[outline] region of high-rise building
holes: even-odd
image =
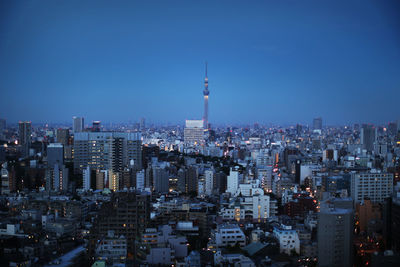
[[[69,145],[70,136],[69,129],[64,129],[60,128],[56,130],[56,138],[57,142],[63,144],[64,146]]]
[[[13,167],[12,167],[10,171],[8,171],[8,166],[6,162],[2,164],[2,167],[0,172],[1,178],[1,184],[0,193],[3,194],[7,194],[16,190],[16,173]]]
[[[215,177],[216,187],[218,192],[220,193],[224,193],[226,191],[227,187],[227,175],[223,172],[221,171],[217,173],[216,172]]]
[[[6,119],[0,119],[0,133],[2,133],[6,128]]]
[[[89,255],[94,252],[94,249],[99,240],[106,236],[109,230],[113,230],[116,236],[124,236],[128,242],[128,252],[134,255],[135,249],[135,240],[140,234],[144,232],[150,219],[150,194],[146,192],[130,191],[125,192],[118,192],[112,195],[111,201],[103,204],[99,212],[99,215],[94,223],[91,233],[89,244]]]
[[[31,147],[31,135],[32,133],[31,122],[24,121],[26,122],[19,122],[19,145],[21,146],[23,154],[25,157],[29,156],[29,151]]]
[[[141,133],[112,132],[81,132],[74,135],[74,169],[81,171],[88,166],[92,169],[113,170],[114,172],[118,172],[122,170],[122,167],[128,166],[131,160],[134,160],[135,166],[142,166],[141,138]]]
[[[232,194],[230,195],[234,195],[239,187],[240,179],[239,171],[231,169],[230,172],[229,176],[227,178],[227,188],[226,192],[228,192]]]
[[[9,173],[7,169],[7,163],[5,163],[2,165],[1,172],[1,194],[9,194],[10,192],[10,180]]]
[[[87,168],[83,170],[83,190],[86,191],[87,191],[91,189],[91,171],[89,165]]]
[[[108,188],[108,171],[106,170],[98,170],[100,169],[96,170],[96,190],[103,190],[104,188]]]
[[[184,139],[185,143],[192,144],[198,144],[204,142],[204,134],[203,121],[201,120],[186,120],[186,122],[184,132]]]
[[[111,169],[109,172],[109,189],[114,191],[114,192],[119,190],[120,188],[120,173],[118,172],[113,172]]]
[[[189,166],[187,170],[187,193],[196,192],[198,191],[198,168],[195,166]]]
[[[316,130],[322,130],[322,118],[320,117],[316,118],[314,118],[313,123],[313,129]]]
[[[353,173],[351,176],[351,196],[356,203],[363,201],[365,198],[369,198],[372,202],[377,203],[383,203],[386,198],[391,196],[393,189],[393,173],[386,173],[374,172],[370,172],[362,173]]]
[[[302,125],[301,124],[297,124],[296,127],[296,134],[299,135],[302,133]]]
[[[73,117],[73,131],[74,133],[81,132],[84,130],[84,118],[82,117]]]
[[[136,189],[139,190],[143,190],[145,187],[145,171],[144,169],[142,170],[137,172],[136,175]]]
[[[352,248],[353,246],[353,211],[349,209],[343,209],[332,207],[325,207],[327,208],[322,208],[318,214],[318,229],[317,233],[318,237],[318,266],[341,266],[348,267],[352,266],[353,258]]]
[[[63,165],[56,164],[52,167],[50,167],[46,169],[45,177],[46,183],[46,190],[50,191],[54,190],[55,191],[64,191],[68,190],[68,168],[67,168]]]
[[[177,175],[178,177],[177,185],[177,189],[182,192],[187,192],[187,172],[185,168],[180,168]]]
[[[400,253],[400,231],[398,231],[398,230],[400,226],[400,198],[398,197],[394,197],[392,202],[391,200],[390,202],[390,206],[391,204],[390,211],[390,216],[389,220],[390,226],[391,229],[389,234],[391,234],[390,238],[392,242],[392,249],[398,253]]]
[[[101,122],[99,121],[93,121],[92,126],[92,132],[100,132],[101,128]]]
[[[260,181],[263,188],[266,192],[272,192],[272,177],[273,167],[272,165],[268,165],[264,167],[262,167],[257,169],[257,176]]]
[[[398,129],[397,131],[398,127],[397,122],[390,122],[388,125],[388,131],[389,135],[394,136],[396,136],[398,131]]]
[[[177,186],[178,190],[185,193],[196,192],[198,191],[198,169],[194,166],[190,166],[187,168],[183,168],[179,169],[178,173],[178,177]]]
[[[211,195],[213,194],[214,186],[214,178],[215,174],[214,170],[210,169],[205,171],[205,194],[207,195]]]
[[[140,120],[140,126],[139,126],[141,131],[145,130],[145,118],[142,117]]]
[[[203,124],[204,129],[208,129],[209,128],[208,119],[208,101],[209,95],[208,84],[207,67],[207,61],[206,63],[205,76],[205,80],[204,85],[205,87],[203,91],[204,99],[204,114],[203,118],[204,126]]]
[[[153,176],[154,182],[153,180],[154,187],[154,191],[157,192],[164,193],[168,193],[169,189],[169,176],[167,170],[163,168],[158,167],[154,167],[153,170]]]
[[[5,162],[6,160],[6,148],[4,146],[0,145],[0,163]]]
[[[64,149],[62,144],[60,143],[52,143],[48,145],[47,150],[47,159],[48,165],[49,167],[53,167],[55,164],[59,164],[60,165],[64,164]]]
[[[363,124],[361,130],[361,145],[362,143],[364,150],[365,148],[368,152],[372,152],[374,148],[374,144],[376,140],[377,136],[377,129],[371,125],[365,124]]]

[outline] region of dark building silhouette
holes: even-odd
[[[111,230],[118,236],[122,235],[126,237],[128,242],[128,254],[132,256],[135,250],[135,240],[145,229],[150,219],[150,193],[132,191],[128,191],[126,192],[118,192],[113,194],[110,202],[103,203],[96,220],[91,231],[91,235],[89,245],[89,254],[93,255],[96,243],[107,235],[108,231]]]
[[[353,210],[336,208],[332,207],[321,208],[321,210],[318,214],[318,266],[330,266],[351,267],[353,262],[353,215],[354,217]]]
[[[19,138],[18,140],[20,145],[22,149],[22,153],[24,157],[30,156],[29,155],[29,150],[31,147],[31,142],[32,144],[31,138],[32,130],[31,126],[31,122],[19,122]]]
[[[376,140],[376,129],[374,126],[370,125],[364,124],[361,129],[361,145],[362,143],[364,150],[365,148],[368,152],[372,152],[374,148],[374,144]]]
[[[60,143],[64,145],[64,146],[69,145],[70,145],[70,136],[69,129],[62,129],[60,128],[56,130],[56,139],[57,143]]]
[[[316,130],[321,130],[322,128],[322,118],[320,117],[316,118],[313,121],[313,129]]]

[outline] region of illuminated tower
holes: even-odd
[[[204,86],[205,84],[205,89],[203,90],[204,100],[204,118],[203,116],[204,127],[207,131],[208,127],[208,98],[209,94],[208,85],[207,68],[207,63],[206,61],[205,79]]]

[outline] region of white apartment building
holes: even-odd
[[[274,227],[273,234],[278,240],[280,245],[280,253],[284,253],[290,255],[291,255],[292,251],[294,251],[298,254],[300,254],[300,240],[298,234],[296,230],[292,230],[291,226],[280,225],[282,226],[279,228]]]
[[[226,192],[228,192],[232,194],[230,195],[234,195],[239,187],[240,179],[241,178],[238,170],[235,170],[231,169],[230,172],[229,176],[227,178],[227,188]]]
[[[363,201],[367,197],[373,202],[382,202],[393,193],[393,174],[387,173],[382,173],[375,170],[371,170],[370,172],[364,173],[352,173],[351,178],[351,196],[355,202],[359,202]]]
[[[255,184],[249,184],[240,184],[235,197],[231,199],[230,204],[226,207],[222,207],[219,214],[224,220],[234,220],[238,221],[243,220],[247,220],[258,221],[266,219],[270,216],[270,198],[268,195],[264,195],[264,190]]]
[[[198,144],[204,142],[204,133],[203,120],[186,120],[186,122],[184,130],[184,142],[190,144]]]
[[[211,242],[215,248],[223,247],[234,246],[238,243],[243,248],[246,244],[246,237],[242,230],[241,230],[239,226],[230,224],[225,224],[221,225],[218,225],[217,229],[216,230],[212,232],[211,237],[212,235],[212,240]]]

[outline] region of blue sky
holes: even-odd
[[[321,116],[327,124],[341,124],[357,122],[382,123],[399,119],[400,75],[400,7],[399,1],[163,1],[0,1],[0,115],[9,121],[28,120],[35,122],[69,122],[73,116],[84,116],[87,122],[94,120],[121,122],[138,120],[144,116],[148,122],[182,123],[186,119],[201,119],[203,114],[203,100],[204,62],[209,61],[209,122],[214,123],[312,123],[312,118]]]

